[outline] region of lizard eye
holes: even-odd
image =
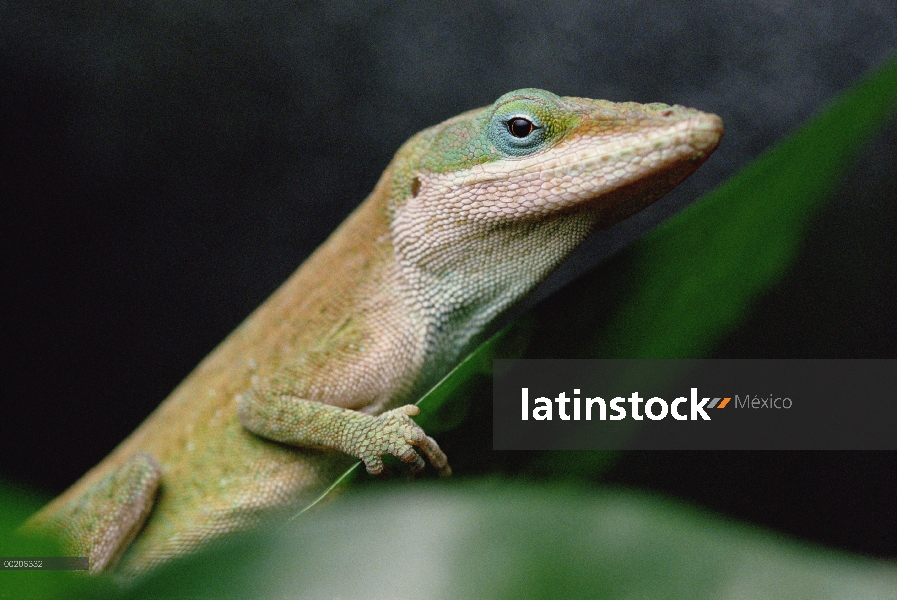
[[[535,127],[531,121],[522,117],[515,117],[506,122],[509,133],[517,138],[524,138],[534,131]]]
[[[508,100],[500,98],[488,117],[486,134],[497,152],[509,157],[523,157],[537,152],[552,140],[551,119],[559,110],[539,97],[521,97],[516,93],[511,93]]]

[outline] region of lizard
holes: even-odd
[[[270,515],[310,502],[355,460],[360,459],[372,475],[383,471],[383,455],[394,455],[419,472],[428,460],[441,475],[451,473],[446,455],[413,420],[419,409],[411,403],[448,371],[484,330],[552,272],[586,237],[645,208],[688,177],[716,148],[724,130],[719,116],[676,105],[625,103],[569,97],[529,88],[503,94],[492,105],[466,112],[420,132],[401,146],[368,197],[284,283],[197,366],[195,370],[112,453],[28,521],[24,528],[53,532],[73,554],[89,557],[89,570],[133,579],[168,561],[196,551],[228,533],[246,530]]]

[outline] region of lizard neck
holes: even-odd
[[[442,240],[436,234],[428,237],[434,242],[431,251],[423,254],[408,252],[409,247],[417,249],[421,245],[409,243],[408,236],[419,237],[426,234],[409,222],[407,211],[397,217],[393,225],[397,285],[423,331],[424,354],[426,358],[425,379],[440,377],[495,319],[523,298],[566,258],[594,229],[595,219],[587,213],[493,227],[486,231],[483,224],[457,224],[450,239]],[[435,246],[440,244],[460,248],[477,248],[478,252],[450,251]],[[482,243],[470,243],[470,237]]]

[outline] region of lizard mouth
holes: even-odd
[[[621,186],[633,180],[647,176],[653,171],[669,169],[684,161],[691,163],[705,160],[717,147],[722,135],[722,120],[715,115],[700,113],[689,118],[622,133],[598,145],[577,143],[567,151],[558,154],[555,165],[548,166],[541,172],[556,180],[574,178],[593,179],[596,186],[612,189],[616,180]]]

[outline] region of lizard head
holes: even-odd
[[[624,103],[559,96],[543,90],[523,89],[503,95],[491,106],[468,112],[421,132],[402,147],[393,163],[389,211],[394,250],[407,282],[420,294],[429,296],[421,302],[440,306],[437,317],[445,321],[454,310],[461,330],[479,328],[534,287],[594,230],[612,225],[653,203],[699,167],[718,145],[723,129],[719,117],[677,105]]]
[[[706,160],[718,144],[724,130],[718,116],[679,106],[660,104],[614,103],[609,101],[557,96],[544,90],[524,89],[502,95],[492,106],[468,112],[418,134],[408,144],[415,149],[426,149],[409,162],[409,178],[398,196],[404,200],[422,197],[418,202],[434,201],[468,221],[484,223],[497,221],[541,219],[560,213],[585,212],[593,216],[596,226],[606,227],[637,212],[677,185]]]

